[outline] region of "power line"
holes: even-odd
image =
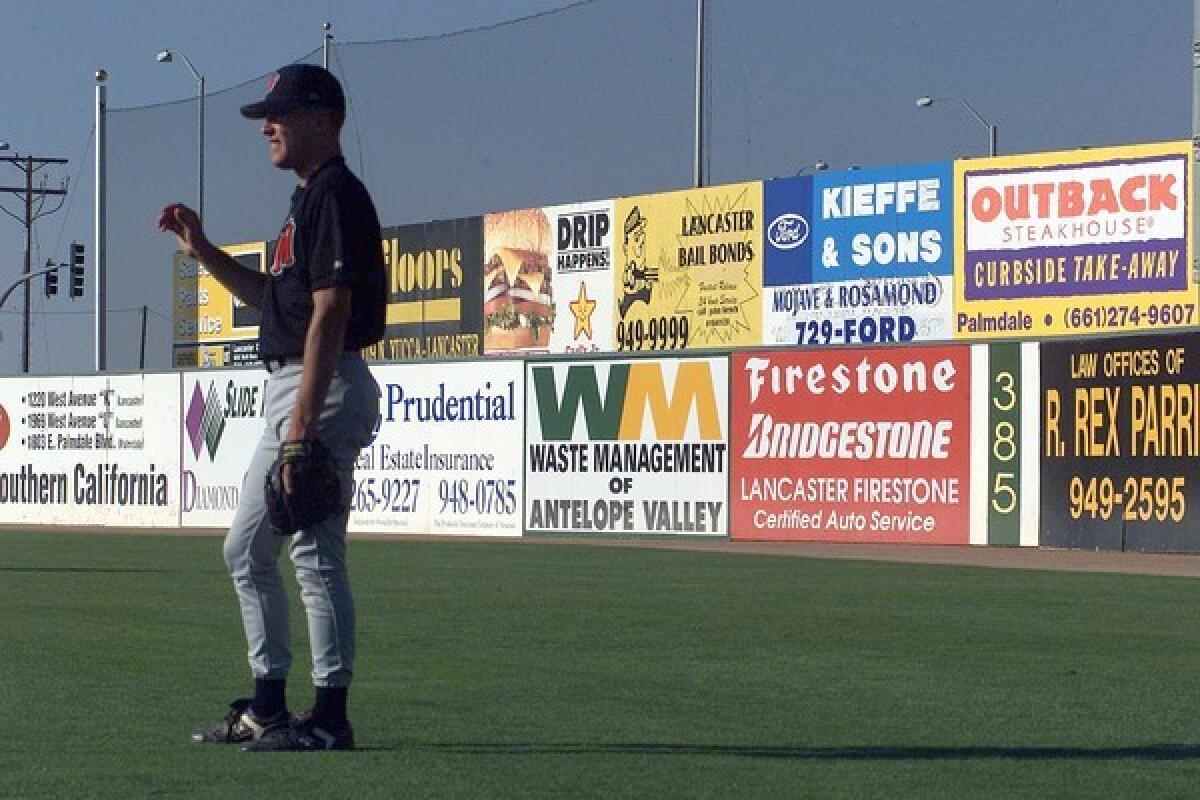
[[[44,173],[36,186],[34,180],[37,173],[49,166],[59,166],[68,163],[65,158],[12,155],[0,157],[0,163],[8,163],[24,175],[24,185],[15,187],[0,186],[0,193],[10,193],[23,198],[24,212],[20,218],[6,211],[23,225],[25,235],[23,303],[22,371],[28,374],[30,365],[30,323],[31,299],[30,274],[32,270],[33,227],[37,220],[61,209],[66,199],[68,182],[64,181],[58,189],[47,188]],[[51,196],[59,198],[58,204],[49,210],[45,210],[46,199]]]
[[[64,316],[71,316],[82,315],[93,316],[95,312],[91,310],[81,311],[61,311],[35,310],[30,313],[37,315]],[[142,313],[142,306],[128,308],[108,308],[105,313]],[[154,308],[147,306],[147,312],[169,324],[173,324],[171,319]],[[22,311],[0,310],[0,315],[16,316],[23,315]]]
[[[78,158],[79,166],[73,179],[69,185],[78,186],[83,170],[90,164],[85,155],[91,148],[95,131],[95,123],[91,127],[85,144]],[[56,259],[63,235],[72,215],[74,194],[67,195],[67,205],[65,215],[53,248],[50,254]]]
[[[456,30],[443,33],[386,39],[334,43],[336,47],[399,43],[424,42],[495,30],[520,24],[540,18],[571,11],[578,8],[603,2],[608,0],[578,0],[558,7],[490,24]],[[112,107],[108,109],[110,114],[156,108],[194,102],[195,97],[119,108]],[[271,73],[267,72],[222,89],[208,92],[209,98],[222,94],[258,84]],[[307,60],[321,52],[322,48],[316,47],[300,55],[291,63],[299,63]]]
[[[444,33],[386,39],[341,43],[345,45],[349,44],[360,45],[419,42],[430,41],[495,30],[519,24],[537,19],[570,11],[580,7],[598,3],[602,0],[576,0],[576,2],[569,3],[561,6],[494,23],[456,30]]]

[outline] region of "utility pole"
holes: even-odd
[[[107,184],[107,146],[106,142],[107,90],[105,83],[108,77],[107,71],[103,68],[95,70],[95,148],[94,171],[94,212],[93,216],[95,289],[94,294],[94,361],[96,373],[106,371],[107,335]]]
[[[703,122],[704,108],[704,75],[705,15],[704,0],[696,0],[695,90],[694,148],[693,183],[695,188],[704,187],[706,179],[703,169],[705,134]]]
[[[1196,188],[1196,178],[1200,171],[1200,0],[1193,0],[1193,39],[1192,104],[1192,192],[1191,234],[1193,243],[1193,283],[1200,283],[1200,248],[1196,248],[1196,237],[1200,229],[1200,209],[1195,205],[1200,199],[1200,188]]]
[[[68,160],[64,158],[42,158],[31,156],[12,155],[0,157],[0,163],[10,163],[24,174],[24,186],[18,187],[0,186],[0,192],[15,194],[23,199],[23,215],[19,216],[0,206],[0,210],[23,225],[25,233],[25,243],[23,276],[29,278],[32,267],[32,233],[34,223],[39,219],[55,212],[63,206],[67,192],[67,182],[63,181],[57,189],[46,188],[46,176],[42,175],[39,183],[35,184],[36,173],[48,166],[66,164]],[[30,368],[30,317],[31,295],[30,280],[24,280],[24,293],[22,368],[23,373],[28,373]],[[48,196],[59,196],[58,204],[49,210],[44,207]]]
[[[147,326],[147,320],[148,306],[143,304],[141,311],[141,329],[140,344],[139,369],[144,371],[145,367],[146,336]]]

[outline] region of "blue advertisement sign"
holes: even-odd
[[[767,222],[764,273],[764,344],[826,345],[949,340],[951,336],[953,250],[952,212],[953,164],[949,162],[834,172],[769,181],[764,184],[764,209]]]
[[[952,202],[953,168],[951,161],[925,165],[909,165],[820,174],[814,177],[814,281],[821,282],[898,277],[921,277],[953,273],[952,234]]]
[[[812,225],[813,178],[808,176],[772,180],[764,183],[765,246],[767,253],[764,275],[764,286],[807,284],[812,283]]]

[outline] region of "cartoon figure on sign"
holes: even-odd
[[[646,242],[646,220],[641,214],[639,209],[636,205],[630,212],[625,220],[622,247],[625,263],[625,267],[622,280],[622,295],[619,305],[620,316],[624,318],[632,305],[639,300],[649,304],[654,286],[659,281],[659,270],[646,264],[645,248]]]

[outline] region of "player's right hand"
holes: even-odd
[[[158,225],[160,231],[174,234],[179,242],[180,249],[193,258],[198,258],[198,251],[208,244],[198,215],[195,211],[183,204],[175,203],[165,207],[160,214]]]

